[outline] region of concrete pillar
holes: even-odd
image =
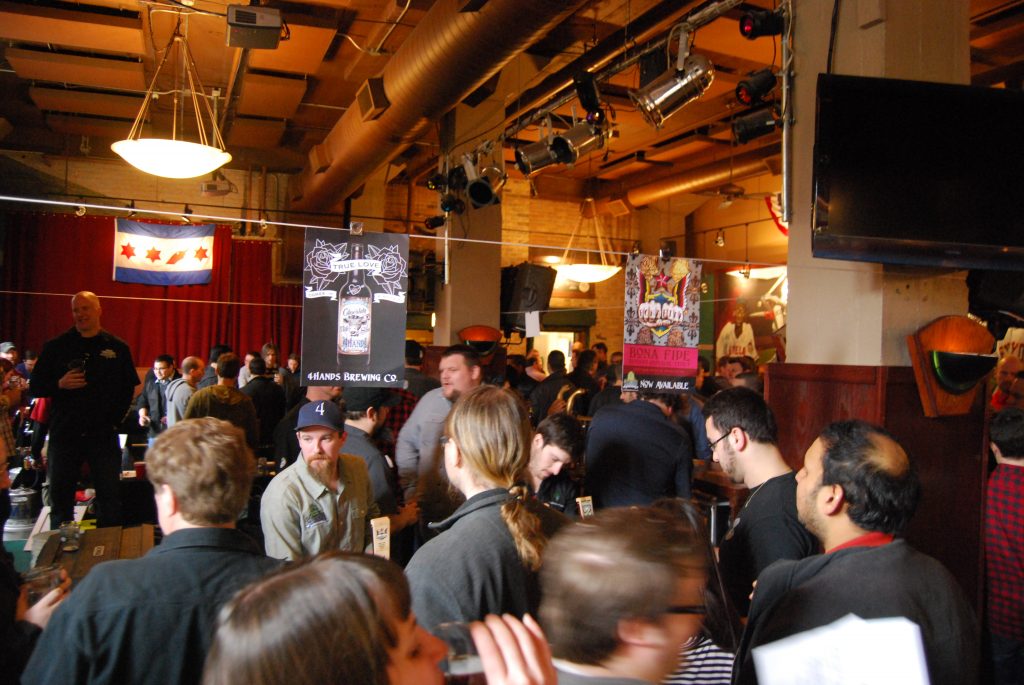
[[[794,63],[793,189],[788,262],[790,294],[787,345],[788,362],[909,366],[905,336],[940,315],[967,313],[967,295],[964,272],[893,267],[865,263],[818,259],[811,257],[812,152],[813,148],[816,76],[826,70],[831,14],[835,0],[801,0],[795,2]],[[859,0],[841,3],[832,73],[923,80],[964,84],[969,82],[969,3],[959,0],[931,0],[922,3],[903,0]]]

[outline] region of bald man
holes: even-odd
[[[127,344],[101,327],[102,306],[98,297],[92,292],[84,291],[74,295],[71,302],[74,327],[44,344],[33,372],[32,389],[34,396],[52,398],[49,429],[48,472],[52,502],[51,523],[55,529],[61,522],[72,519],[75,492],[82,464],[89,463],[92,482],[96,490],[97,523],[100,527],[121,525],[121,508],[119,492],[120,450],[117,433],[130,404],[139,379]]]
[[[804,465],[797,475],[796,501],[800,520],[821,542],[825,553],[796,561],[778,561],[759,575],[747,624],[737,656],[734,683],[757,683],[750,649],[830,623],[852,613],[862,618],[905,617],[919,626],[932,685],[954,685],[978,682],[979,641],[975,617],[955,579],[938,561],[911,548],[899,535],[914,514],[921,488],[904,448],[885,430],[857,420],[829,424],[806,453]]]
[[[1019,357],[1007,354],[999,362],[996,369],[996,377],[997,387],[991,398],[991,406],[993,410],[998,412],[1008,406],[1016,406],[1016,398],[1010,393],[1019,375],[1024,369],[1024,364]]]

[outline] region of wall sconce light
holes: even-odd
[[[714,78],[714,66],[708,58],[702,55],[689,55],[689,48],[691,34],[681,33],[680,38],[679,53],[675,69],[669,69],[642,88],[628,92],[630,97],[646,120],[656,128],[660,129],[666,119],[690,102],[699,98],[711,84]]]
[[[779,124],[774,107],[764,107],[766,108],[735,118],[732,124],[732,131],[737,144],[744,144],[759,137],[770,134],[776,130]]]
[[[86,212],[86,208],[83,204],[76,207],[74,212],[76,216],[80,217],[85,216]]]
[[[184,207],[182,215],[180,215],[181,220],[186,223],[191,223],[192,219],[193,211],[187,204]]]
[[[127,210],[126,217],[130,219],[135,217],[137,212],[136,211],[135,201],[133,198],[125,208]]]
[[[769,68],[751,72],[736,85],[735,94],[738,101],[746,107],[760,103],[776,86],[776,76]]]
[[[784,28],[784,19],[780,10],[772,11],[756,9],[745,11],[739,22],[739,30],[742,36],[751,40],[764,36],[780,35]]]
[[[716,234],[714,242],[717,247],[721,248],[725,246],[725,237],[724,230],[720,230]]]

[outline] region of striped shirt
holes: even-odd
[[[662,682],[666,685],[730,685],[733,667],[734,655],[721,649],[706,636],[701,635],[685,646],[680,655],[680,665],[677,671]]]

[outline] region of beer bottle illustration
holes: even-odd
[[[368,366],[370,359],[371,324],[372,306],[372,293],[366,282],[365,270],[355,269],[349,273],[345,282],[339,290],[339,300],[337,346],[339,367],[346,358],[351,363],[362,363]],[[362,260],[362,244],[350,243],[352,252],[351,260]]]

